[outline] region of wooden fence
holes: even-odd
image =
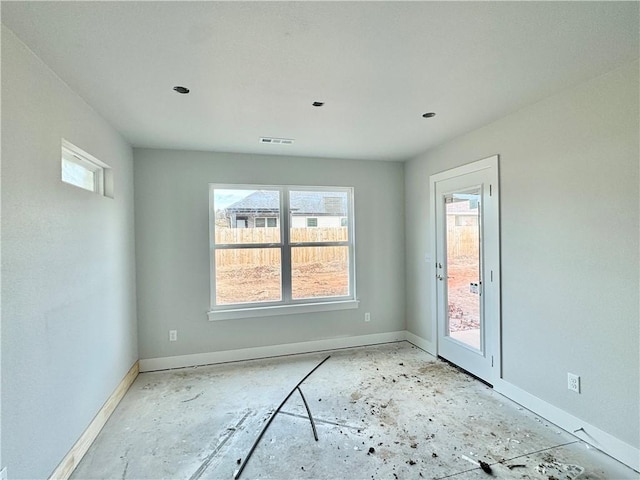
[[[242,249],[224,249],[216,250],[216,263],[218,267],[241,265],[268,266],[281,264],[280,248],[244,248]],[[280,243],[280,228],[232,228],[216,227],[215,232],[215,244],[239,244]],[[292,247],[292,265],[313,263],[348,262],[348,246],[332,246],[330,247]],[[291,242],[344,242],[348,240],[348,229],[344,227],[328,227],[324,228],[291,228]]]
[[[266,243],[280,243],[280,228],[232,228],[215,226],[215,244],[243,244]],[[290,238],[291,242],[344,242],[348,240],[348,231],[347,227],[315,227],[313,228],[294,228],[290,229]]]
[[[469,257],[478,258],[479,254],[479,238],[478,226],[456,226],[454,221],[447,221],[447,255],[449,259],[464,257]]]

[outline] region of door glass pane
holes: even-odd
[[[482,306],[481,298],[480,231],[481,220],[480,197],[479,189],[452,194],[445,196],[446,228],[446,244],[447,248],[446,257],[447,293],[448,301],[447,332],[450,337],[476,349],[481,350]]]
[[[253,244],[260,243],[265,244],[280,243],[280,228],[278,220],[280,216],[280,194],[278,190],[224,189],[215,188],[213,199],[213,208],[215,212],[215,241],[216,245],[225,244]]]
[[[292,293],[293,299],[302,299],[344,296],[349,295],[349,254],[347,246],[328,246],[324,247],[292,247]]]
[[[242,249],[219,249],[215,251],[215,275],[216,305],[278,301],[282,300],[281,285],[281,248],[244,248]]]

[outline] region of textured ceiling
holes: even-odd
[[[2,19],[40,58],[135,146],[145,147],[387,160],[404,160],[545,97],[639,58],[639,2],[68,2],[2,2]],[[260,144],[261,135],[296,139],[290,146]],[[171,89],[178,84],[192,89],[189,95],[179,95]],[[438,115],[426,120],[421,114],[432,111]],[[326,102],[322,108],[312,107],[314,101]]]

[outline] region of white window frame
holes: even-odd
[[[113,198],[113,191],[111,169],[108,165],[65,139],[61,139],[61,180],[65,183],[86,191],[92,192],[102,196]],[[64,163],[69,163],[77,165],[93,174],[94,182],[93,188],[89,189],[84,186],[68,180],[64,176]]]
[[[359,303],[356,296],[355,250],[354,187],[324,186],[326,187],[310,186],[231,184],[210,184],[209,195],[210,262],[210,310],[207,315],[210,321],[317,312],[358,308]],[[281,263],[282,301],[269,302],[216,305],[215,266],[215,250],[230,248],[281,248]],[[276,244],[245,244],[215,245],[215,220],[214,193],[215,189],[254,190],[276,190],[280,192],[280,242]],[[349,294],[344,296],[303,299],[293,299],[291,280],[291,249],[295,247],[308,247],[316,247],[347,246],[349,256]],[[348,242],[290,242],[290,225],[292,216],[289,206],[289,195],[290,191],[328,191],[345,192],[347,196]]]

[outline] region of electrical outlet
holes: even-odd
[[[369,312],[366,312],[364,317],[364,321],[366,322],[370,322],[371,321],[371,317]]]
[[[568,373],[568,389],[577,393],[580,393],[580,376],[570,373]]]
[[[169,333],[169,340],[170,342],[174,342],[177,341],[177,330],[170,330]]]

